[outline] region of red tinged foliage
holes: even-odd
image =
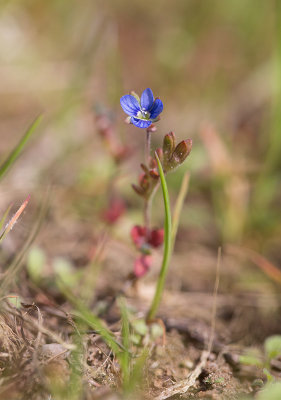
[[[164,230],[162,229],[155,229],[151,230],[146,228],[146,227],[141,226],[137,225],[132,228],[131,233],[131,237],[134,243],[138,249],[146,248],[149,247],[156,248],[162,245],[164,238]]]
[[[102,213],[102,219],[109,224],[113,224],[124,214],[126,207],[125,208],[125,203],[120,199],[112,199],[107,209],[105,209]]]
[[[152,260],[152,257],[149,255],[142,255],[136,259],[134,265],[134,273],[137,278],[139,278],[143,276],[147,273],[150,268]]]

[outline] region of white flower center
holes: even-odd
[[[142,109],[143,110],[138,111],[137,116],[137,118],[142,119],[149,120],[150,116],[150,113],[149,112]]]

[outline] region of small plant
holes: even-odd
[[[156,149],[153,156],[151,154],[151,134],[157,131],[154,123],[158,121],[163,110],[163,102],[158,98],[155,99],[151,88],[145,89],[140,98],[135,92],[121,97],[120,102],[123,109],[128,115],[126,122],[134,125],[139,128],[146,129],[145,144],[145,162],[140,165],[142,172],[139,177],[138,184],[132,184],[134,190],[143,200],[144,226],[134,226],[131,231],[131,237],[140,255],[136,259],[134,267],[134,272],[136,280],[146,274],[150,267],[152,262],[151,254],[154,249],[162,245],[164,240],[164,248],[162,265],[158,280],[154,297],[146,319],[150,321],[154,319],[161,300],[176,232],[172,227],[172,219],[170,207],[169,196],[165,176],[169,172],[173,171],[182,164],[190,153],[192,146],[192,139],[184,140],[177,144],[175,134],[171,132],[165,135],[163,140],[163,144],[161,148]],[[160,228],[152,228],[151,223],[151,206],[154,195],[158,188],[161,182],[165,209],[165,226],[164,231]],[[174,228],[178,225],[174,223]]]
[[[257,367],[262,368],[268,382],[274,382],[274,377],[271,372],[272,363],[274,359],[281,355],[281,335],[274,335],[267,338],[264,343],[264,352],[256,351],[249,351],[245,354],[240,356],[239,361],[243,364],[249,365],[253,365]]]

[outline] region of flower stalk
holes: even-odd
[[[187,187],[187,181],[181,193],[181,197],[177,206],[177,211],[175,215],[175,225],[173,233],[171,232],[172,226],[168,192],[165,178],[165,174],[173,171],[183,163],[191,151],[192,145],[192,139],[183,140],[177,144],[175,134],[171,132],[165,135],[162,146],[155,151],[155,157],[151,155],[151,133],[156,131],[156,127],[153,123],[159,120],[159,116],[163,109],[163,102],[158,98],[154,98],[152,90],[149,88],[145,89],[140,98],[135,92],[121,97],[120,102],[123,109],[128,116],[126,121],[134,125],[139,128],[146,129],[144,153],[145,162],[140,165],[142,172],[139,176],[138,184],[132,184],[134,191],[143,199],[144,221],[143,226],[134,226],[131,231],[131,237],[140,255],[136,259],[134,265],[134,275],[137,279],[145,275],[148,271],[153,260],[151,256],[154,249],[162,245],[164,238],[163,229],[155,228],[151,228],[151,205],[155,194],[161,182],[165,207],[165,237],[163,263],[157,284],[155,295],[150,309],[147,316],[148,321],[154,318],[161,300],[163,290],[174,241],[179,220],[179,215]]]
[[[170,260],[171,256],[172,248],[172,238],[171,234],[172,230],[172,222],[170,206],[169,195],[166,181],[162,165],[156,152],[155,151],[155,155],[158,167],[163,196],[165,211],[165,217],[164,240],[164,250],[162,264],[158,280],[156,289],[152,303],[146,318],[148,322],[154,319],[160,303],[165,283]]]
[[[145,149],[145,156],[146,164],[148,165],[150,161],[151,144],[151,132],[148,128],[146,131]]]

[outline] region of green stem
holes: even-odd
[[[150,321],[154,319],[161,301],[163,291],[168,269],[172,251],[172,239],[171,235],[172,223],[170,207],[169,197],[167,185],[161,163],[156,152],[155,155],[157,161],[160,178],[162,189],[165,211],[165,224],[164,247],[164,251],[162,265],[159,276],[156,289],[152,303],[147,315],[147,321]]]

